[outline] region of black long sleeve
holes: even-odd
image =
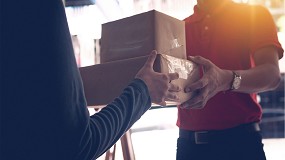
[[[105,108],[99,113],[93,116],[89,117],[81,79],[74,56],[72,44],[63,6],[61,0],[50,0],[46,1],[32,0],[26,1],[16,0],[1,1],[0,18],[1,28],[0,74],[1,78],[0,95],[1,122],[0,129],[1,137],[0,160],[70,160],[74,159],[87,160],[96,158],[114,144],[122,135],[150,106],[150,100],[146,86],[142,81],[137,79],[132,82],[116,100]]]
[[[91,122],[90,128],[90,132],[83,136],[91,138],[87,141],[85,141],[85,145],[89,142],[93,142],[92,144],[90,143],[85,147],[79,147],[84,150],[86,151],[92,150],[89,154],[81,154],[79,159],[85,159],[84,157],[87,155],[93,155],[93,152],[96,158],[104,152],[114,144],[124,133],[126,131],[140,118],[142,114],[146,112],[150,107],[150,100],[148,96],[145,84],[140,80],[134,80],[124,91],[124,93],[100,112],[91,117],[90,124]],[[92,137],[90,137],[89,133],[92,133]]]

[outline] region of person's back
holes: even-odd
[[[65,18],[64,9],[60,0],[51,0],[44,2],[32,0],[33,1],[8,1],[2,2],[1,11],[3,13],[1,17],[1,35],[4,53],[1,53],[1,65],[6,68],[1,71],[1,95],[5,95],[1,105],[2,111],[1,118],[3,123],[2,128],[2,137],[1,141],[3,148],[4,155],[9,155],[8,159],[59,159],[62,155],[66,155],[66,159],[79,148],[79,142],[73,140],[79,137],[73,137],[74,133],[80,131],[75,128],[72,130],[67,130],[66,126],[78,126],[79,120],[72,117],[63,117],[62,112],[66,113],[66,116],[72,116],[69,112],[86,106],[80,79],[73,56],[72,45],[69,38],[70,36]],[[79,109],[82,110],[73,116],[85,118],[88,113],[83,109]],[[76,100],[71,103],[70,99]],[[70,144],[64,146],[61,144]],[[87,126],[79,126],[84,128]],[[67,143],[62,141],[69,141]]]
[[[70,35],[63,5],[61,0],[40,1],[36,0],[25,1],[19,0],[7,1],[1,1],[1,64],[1,86],[0,91],[1,113],[0,117],[1,141],[0,160],[70,160],[74,159],[83,160],[94,159],[101,155],[117,141],[140,117],[144,113],[150,108],[151,103],[164,104],[164,98],[178,99],[168,90],[179,91],[178,87],[168,82],[178,78],[178,74],[163,74],[154,72],[152,67],[155,57],[155,53],[150,57],[143,68],[139,71],[135,78],[125,89],[122,94],[98,113],[90,117],[87,109],[80,75],[76,64]],[[150,85],[160,85],[158,89]]]

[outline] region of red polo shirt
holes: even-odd
[[[276,27],[272,17],[268,10],[260,6],[251,6],[243,4],[239,4],[229,1],[224,1],[214,10],[207,12],[202,12],[196,5],[194,8],[194,14],[185,19],[186,29],[187,54],[192,56],[199,55],[204,57],[210,60],[219,67],[223,69],[236,70],[246,70],[254,67],[253,54],[259,49],[266,46],[271,45],[275,46],[278,50],[280,59],[283,55],[283,50],[278,40]],[[221,93],[216,95],[207,102],[206,106],[202,109],[178,109],[178,117],[177,124],[179,128],[191,130],[212,130],[230,128],[244,123],[255,122],[259,122],[262,114],[261,108],[256,99],[256,94],[251,94],[232,92]]]

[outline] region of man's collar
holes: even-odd
[[[208,10],[203,10],[197,5],[194,6],[194,14],[187,18],[186,17],[187,21],[189,21],[193,22],[198,21],[202,19],[207,15],[214,16],[220,13],[227,8],[227,5],[231,4],[229,3],[234,3],[230,0],[219,0],[220,3],[216,4],[216,6]]]
[[[223,10],[228,3],[233,2],[230,0],[210,0],[212,1],[208,2],[210,4],[200,5],[197,4],[194,9],[196,9],[193,11],[202,13],[207,14],[215,14]],[[215,3],[211,2],[214,1]]]
[[[232,1],[230,0],[197,0],[197,5],[200,11],[201,10],[205,12],[213,12],[211,11],[215,10],[226,3]]]

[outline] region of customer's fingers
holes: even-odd
[[[169,79],[169,83],[170,82],[173,80],[175,80],[179,78],[179,74],[177,73],[169,73],[168,75]]]
[[[153,69],[153,66],[156,58],[157,52],[158,51],[153,50],[147,60],[144,65],[144,67],[151,68]]]
[[[169,84],[169,91],[172,92],[180,92],[181,90],[181,89],[178,85],[174,84],[171,82]]]
[[[174,101],[175,102],[179,102],[180,100],[179,95],[178,97],[177,92],[168,92],[166,95],[166,100]]]
[[[166,101],[162,101],[162,102],[156,104],[163,106],[166,106]]]

